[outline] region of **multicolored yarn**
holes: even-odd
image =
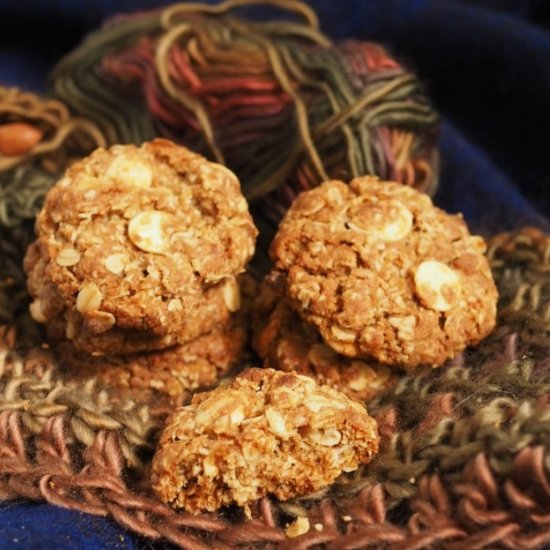
[[[254,209],[259,223],[269,234],[297,193],[331,177],[348,181],[357,175],[372,174],[434,192],[437,180],[437,117],[418,81],[377,44],[353,41],[334,44],[319,30],[316,15],[306,4],[293,0],[271,0],[268,4],[298,16],[303,22],[294,19],[263,22],[241,21],[230,14],[236,7],[267,3],[256,0],[229,0],[214,6],[194,3],[177,4],[158,12],[117,18],[87,38],[83,44],[62,61],[52,75],[52,92],[74,111],[95,121],[111,142],[139,142],[155,135],[166,136],[229,166],[240,177],[245,195],[251,200],[269,196]]]
[[[38,349],[22,358],[11,350],[16,342],[13,328],[0,331],[0,496],[4,500],[21,496],[99,515],[109,516],[130,530],[150,538],[168,540],[182,548],[322,548],[344,549],[367,548],[449,549],[494,548],[532,549],[550,543],[550,348],[543,338],[534,346],[516,321],[542,309],[542,303],[516,298],[531,273],[544,273],[550,237],[530,228],[497,237],[490,244],[490,255],[501,298],[499,323],[495,336],[441,368],[403,377],[396,385],[367,404],[379,422],[383,443],[379,456],[365,469],[342,477],[324,492],[282,504],[266,498],[258,502],[249,521],[236,509],[196,516],[176,512],[156,500],[148,487],[147,462],[167,411],[154,411],[153,404],[120,403],[115,396],[86,379],[79,388],[64,386],[47,351]],[[308,518],[309,531],[290,540],[284,528],[298,517]]]
[[[11,140],[16,140],[24,125],[36,131],[37,139],[30,147],[20,148],[16,151],[0,150],[0,174],[23,165],[30,165],[46,174],[55,174],[66,167],[70,160],[90,149],[105,144],[105,140],[94,124],[85,119],[71,116],[66,106],[58,101],[40,97],[34,94],[17,89],[0,86],[0,130],[3,138],[7,141],[6,131],[11,132]],[[29,217],[25,206],[34,206],[34,201],[24,200],[33,188],[24,188],[18,195],[20,202],[10,205],[13,210],[5,207],[3,202],[1,221],[3,225],[13,226],[23,217]]]
[[[35,340],[36,331],[26,312],[27,297],[25,280],[21,266],[22,258],[28,245],[34,237],[33,229],[35,217],[49,188],[71,162],[106,143],[101,133],[93,123],[85,119],[71,116],[66,106],[58,101],[45,98],[14,88],[0,87],[0,132],[5,144],[18,143],[18,150],[3,150],[0,142],[0,323],[15,323],[29,341]],[[27,144],[20,137],[27,132],[37,139]]]
[[[505,234],[494,236],[488,254],[498,278],[504,282],[500,295],[500,314],[503,321],[502,326],[497,329],[495,336],[499,337],[504,334],[515,332],[520,333],[523,341],[534,346],[549,346],[550,339],[550,244],[546,236],[539,229],[527,228],[515,235]]]

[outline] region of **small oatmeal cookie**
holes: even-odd
[[[183,324],[184,328],[189,327],[182,335],[178,333],[157,334],[147,330],[123,328],[114,325],[114,314],[104,311],[94,310],[82,315],[77,309],[66,309],[58,288],[44,276],[47,266],[41,256],[33,252],[39,245],[35,242],[29,247],[25,265],[30,266],[31,258],[37,258],[37,263],[29,268],[28,287],[35,299],[30,303],[30,311],[35,321],[45,323],[48,340],[54,344],[69,339],[74,346],[83,352],[97,356],[108,356],[138,353],[144,351],[161,350],[181,342],[186,343],[212,330],[212,318],[217,319],[218,323],[226,323],[232,314],[232,310],[237,311],[241,301],[239,284],[234,280],[221,282],[222,287],[214,285],[203,292],[201,301],[189,313]],[[197,334],[194,338],[189,341],[189,334]],[[231,309],[227,308],[227,303],[231,303]]]
[[[337,352],[350,357],[371,357],[381,362],[411,368],[423,364],[438,366],[467,346],[478,342],[490,333],[495,324],[497,292],[485,255],[486,245],[481,237],[471,236],[461,215],[450,215],[435,207],[428,196],[395,182],[382,182],[370,176],[354,179],[349,185],[333,180],[300,195],[287,213],[271,246],[270,253],[276,267],[270,280],[290,301],[302,318],[318,327],[325,342]]]
[[[55,346],[54,352],[61,365],[64,379],[75,381],[94,378],[100,383],[125,394],[141,398],[155,394],[167,396],[174,404],[180,404],[189,398],[189,392],[215,384],[241,361],[246,358],[247,328],[231,319],[223,325],[189,342],[162,350],[120,356],[93,356],[82,353],[70,341],[65,341]]]
[[[168,396],[172,403],[181,404],[188,399],[190,392],[213,385],[249,356],[248,345],[249,341],[250,311],[252,295],[256,293],[257,284],[247,275],[241,275],[239,279],[243,297],[243,304],[237,313],[211,331],[183,344],[160,350],[120,356],[94,356],[86,354],[76,348],[71,341],[65,340],[54,345],[53,350],[60,363],[64,380],[80,381],[95,378],[102,384],[115,389],[119,392],[139,398],[143,397],[148,398],[154,394]]]
[[[163,501],[193,513],[218,510],[222,506],[234,503],[247,509],[251,502],[269,494],[283,500],[313,492],[331,483],[343,472],[356,470],[360,464],[367,463],[378,450],[379,439],[376,421],[369,416],[362,405],[325,386],[319,386],[309,377],[267,369],[249,369],[224,386],[209,392],[195,395],[190,405],[177,410],[169,420],[160,440],[152,465],[152,482],[154,490]]]
[[[367,400],[389,387],[396,379],[396,374],[388,366],[379,363],[346,357],[337,353],[324,343],[316,327],[302,320],[285,299],[281,300],[264,282],[261,287],[253,312],[253,346],[264,363],[265,367],[290,372],[294,371],[312,377],[320,384],[325,384],[345,394],[349,397],[361,401]]]
[[[141,146],[123,145],[100,149],[71,167],[49,192],[36,223],[37,240],[26,256],[25,268],[29,276],[29,289],[34,299],[30,312],[37,321],[47,323],[55,319],[65,325],[65,334],[79,348],[103,354],[129,353],[160,348],[190,340],[211,329],[240,306],[235,277],[244,270],[253,253],[257,233],[236,176],[227,169],[164,139],[157,139]]]

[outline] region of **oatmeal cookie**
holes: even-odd
[[[28,287],[35,299],[30,305],[31,314],[36,321],[45,323],[48,340],[54,344],[68,339],[81,351],[97,356],[106,356],[138,353],[144,351],[161,350],[181,342],[186,343],[189,339],[189,334],[196,334],[195,338],[212,330],[212,318],[217,319],[219,323],[226,323],[232,314],[227,303],[235,310],[240,306],[240,288],[234,279],[224,281],[221,291],[218,284],[205,290],[200,303],[190,312],[185,324],[191,327],[182,334],[176,333],[158,334],[145,330],[122,328],[108,325],[105,329],[104,324],[112,319],[112,314],[102,311],[91,311],[85,316],[77,309],[67,309],[63,307],[64,301],[58,289],[44,274],[48,266],[39,253],[34,253],[39,244],[35,242],[29,248],[25,265],[31,266],[31,257],[38,260],[29,269]]]
[[[211,331],[183,344],[160,350],[120,356],[95,356],[89,355],[76,348],[72,341],[64,340],[54,345],[53,350],[61,366],[63,376],[65,380],[80,381],[93,378],[125,395],[151,400],[153,395],[163,395],[168,397],[173,404],[181,404],[190,398],[190,392],[215,384],[249,356],[249,344],[250,313],[252,298],[257,290],[257,285],[251,277],[245,274],[238,277],[243,297],[243,306],[225,322],[220,324]]]
[[[80,349],[103,354],[131,353],[143,350],[158,349],[191,340],[222,322],[238,307],[235,277],[244,270],[253,253],[257,233],[235,175],[227,169],[164,139],[157,139],[141,146],[122,145],[101,149],[71,167],[49,192],[36,223],[37,241],[26,256],[25,268],[29,276],[29,289],[34,299],[30,310],[37,321],[65,325],[64,332]]]
[[[376,421],[369,416],[362,405],[325,386],[319,386],[309,377],[267,369],[249,369],[225,386],[194,396],[190,405],[177,410],[169,420],[160,440],[152,465],[152,485],[162,500],[192,513],[217,510],[222,506],[234,503],[247,509],[251,502],[269,494],[283,500],[315,491],[331,483],[344,471],[353,471],[361,464],[369,461],[378,449],[379,440]]]
[[[429,197],[396,182],[383,182],[371,177],[353,179],[349,186],[339,181],[331,181],[300,195],[287,213],[271,246],[270,253],[276,267],[271,277],[272,284],[289,298],[293,307],[303,319],[317,326],[325,342],[337,352],[350,357],[371,357],[381,362],[411,368],[423,364],[438,366],[467,346],[476,343],[488,335],[495,325],[497,293],[485,253],[486,245],[481,237],[471,236],[461,216],[448,214],[433,205]]]
[[[281,300],[266,284],[262,284],[253,312],[253,347],[264,362],[264,366],[287,372],[295,372],[312,377],[320,384],[325,384],[345,394],[349,397],[361,401],[367,400],[390,386],[396,379],[396,374],[386,365],[370,361],[348,358],[337,353],[324,343],[316,327],[302,320],[285,299]]]
[[[230,318],[225,324],[189,342],[162,350],[119,356],[93,356],[85,354],[75,348],[72,342],[65,341],[55,346],[54,352],[61,365],[64,379],[75,381],[94,378],[100,383],[125,394],[141,398],[154,395],[166,395],[174,404],[180,404],[188,400],[192,391],[215,384],[237,364],[246,358],[247,326]]]

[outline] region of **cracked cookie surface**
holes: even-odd
[[[346,357],[337,353],[324,343],[316,327],[306,322],[291,308],[289,303],[272,292],[268,285],[263,282],[254,305],[253,318],[253,346],[264,363],[264,367],[289,372],[295,372],[312,377],[320,384],[325,384],[345,394],[349,397],[361,401],[369,399],[378,393],[388,388],[396,379],[395,375],[389,367],[379,363]]]
[[[140,146],[122,145],[101,149],[71,167],[49,192],[36,224],[37,240],[28,251],[25,267],[29,275],[29,289],[34,299],[30,311],[36,321],[56,324],[54,335],[61,330],[79,349],[98,354],[134,353],[142,350],[159,349],[193,339],[226,319],[239,305],[235,276],[242,272],[253,253],[257,233],[235,175],[227,169],[164,139],[158,139]]]
[[[247,509],[250,503],[268,494],[283,500],[313,492],[329,484],[344,471],[354,471],[360,464],[368,462],[377,451],[379,440],[376,421],[370,417],[362,405],[325,386],[319,386],[309,377],[267,369],[249,369],[224,386],[209,392],[195,395],[190,405],[177,410],[167,422],[152,463],[152,486],[162,500],[192,513],[217,510],[222,506],[234,503]]]
[[[486,245],[481,237],[471,235],[461,216],[448,214],[433,205],[429,197],[396,182],[383,182],[371,177],[354,179],[349,185],[333,180],[300,195],[288,211],[270,248],[275,267],[270,279],[280,293],[288,297],[293,307],[303,319],[317,326],[325,342],[334,350],[349,357],[371,357],[381,362],[411,368],[423,364],[438,366],[467,346],[476,343],[489,334],[495,325],[497,292],[485,254]]]

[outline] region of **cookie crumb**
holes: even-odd
[[[298,517],[295,521],[288,525],[285,530],[285,533],[288,538],[295,538],[309,532],[310,526],[309,519],[306,517]]]

